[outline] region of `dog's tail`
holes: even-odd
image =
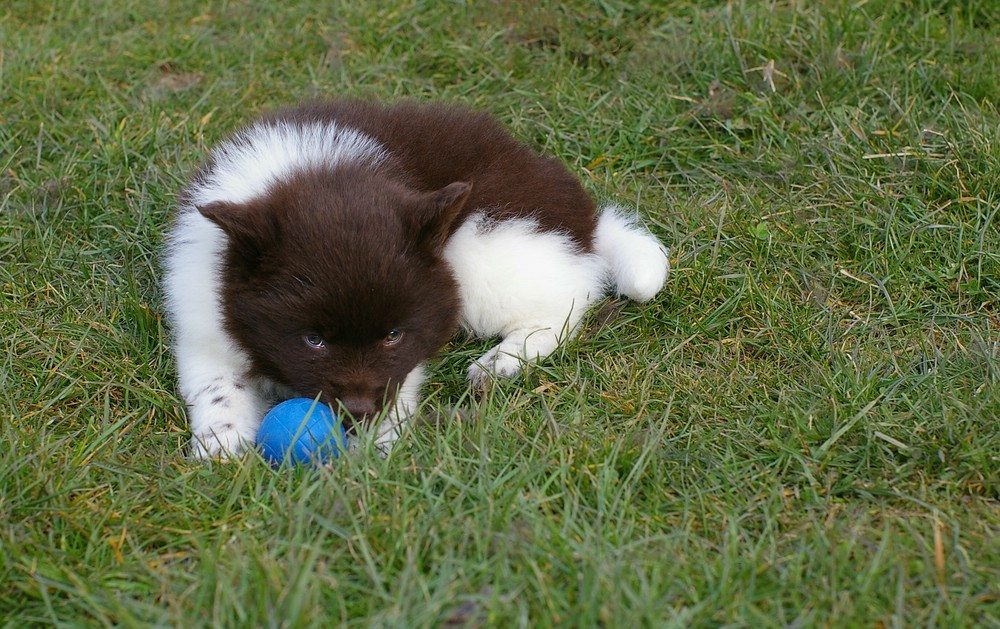
[[[636,215],[626,213],[618,207],[610,206],[604,208],[598,220],[594,241],[595,252],[607,263],[616,293],[641,302],[649,301],[664,285],[669,269],[669,262],[666,249],[640,222]]]

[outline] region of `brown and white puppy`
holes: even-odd
[[[643,302],[662,288],[669,267],[664,247],[633,218],[612,207],[599,212],[576,178],[558,161],[537,155],[487,115],[449,106],[338,101],[308,104],[268,116],[218,145],[183,193],[167,244],[165,287],[182,392],[189,409],[194,457],[238,454],[252,442],[267,407],[282,398],[319,396],[344,414],[360,434],[370,427],[377,446],[388,448],[417,407],[426,364],[461,325],[472,334],[501,341],[468,368],[473,385],[516,374],[524,362],[543,358],[574,333],[584,312],[610,289]]]

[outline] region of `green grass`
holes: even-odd
[[[0,626],[779,626],[1000,626],[1000,113],[1000,13],[993,2],[647,3],[599,2],[173,2],[12,0],[0,7],[0,602]],[[649,305],[609,302],[577,340],[525,375],[475,400],[463,384],[464,367],[486,344],[456,338],[435,364],[428,406],[463,406],[469,418],[416,431],[386,459],[360,453],[313,473],[274,473],[254,455],[232,464],[197,464],[183,457],[187,436],[159,302],[158,253],[174,196],[209,145],[267,108],[319,94],[450,99],[492,111],[522,139],[567,161],[597,196],[635,203],[670,248],[674,268],[666,290]]]

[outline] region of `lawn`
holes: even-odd
[[[1000,8],[990,0],[955,2],[507,2],[303,2],[159,0],[6,0],[0,14],[0,626],[247,627],[510,627],[813,627],[1000,626]],[[475,396],[463,381],[465,365],[488,345],[458,336],[434,363],[426,412],[463,415],[413,430],[386,459],[361,450],[323,470],[274,472],[255,453],[232,463],[191,462],[158,285],[160,252],[175,196],[210,145],[265,110],[306,98],[341,95],[449,100],[492,112],[520,138],[568,163],[597,198],[632,203],[671,250],[672,272],[664,293],[647,305],[609,299],[591,314],[580,337],[518,379]]]

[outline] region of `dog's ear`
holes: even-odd
[[[439,255],[445,244],[454,224],[470,195],[472,190],[472,182],[459,182],[452,183],[421,198],[415,211],[409,217],[417,235],[417,241],[424,250],[435,256]]]
[[[272,213],[252,202],[248,203],[234,203],[223,201],[217,201],[197,207],[199,212],[218,226],[229,238],[232,252],[240,259],[252,266],[256,266],[266,251],[279,237],[279,227]]]

